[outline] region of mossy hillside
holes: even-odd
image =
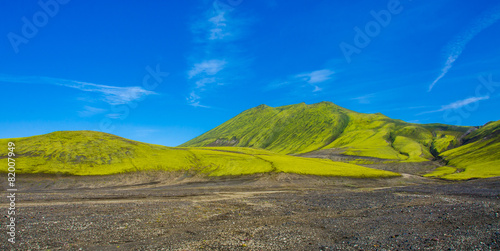
[[[308,152],[321,149],[336,148],[342,149],[346,155],[354,155],[402,161],[421,161],[430,159],[447,149],[454,147],[460,136],[471,127],[448,126],[439,124],[421,125],[407,123],[400,120],[391,119],[381,114],[368,114],[358,113],[338,106],[329,102],[322,102],[316,104],[308,105],[304,103],[273,108],[263,105],[248,110],[235,117],[212,130],[180,146],[229,146],[256,147],[286,154],[295,154]],[[403,137],[398,140],[395,145],[394,143],[398,136]]]
[[[75,175],[103,175],[148,170],[182,171],[209,176],[229,176],[273,172],[288,172],[315,175],[358,177],[389,177],[398,176],[398,174],[344,163],[303,158],[274,153],[269,151],[257,149],[232,147],[200,148],[173,148],[143,143],[126,139],[110,134],[88,131],[66,131],[31,137],[10,139],[1,139],[0,143],[5,145],[11,141],[16,144],[15,155],[17,173],[45,173]],[[6,158],[8,152],[3,148],[0,152],[0,158]]]
[[[401,175],[392,172],[363,167],[352,164],[339,162],[323,159],[317,159],[297,157],[291,158],[287,155],[261,155],[260,157],[272,163],[276,168],[277,172],[292,173],[325,176],[340,176],[360,178],[383,178],[399,176]]]
[[[313,106],[302,104],[286,106],[275,108],[263,105],[257,107],[243,112],[238,116],[206,133],[180,146],[222,146],[229,145],[234,146],[253,147],[265,149],[280,153],[293,153],[306,152],[318,149],[329,143],[335,138],[342,133],[343,128],[347,125],[349,117],[342,112],[343,108],[337,107],[324,103],[317,104]],[[232,144],[226,144],[231,142],[233,138]]]
[[[440,156],[447,161],[449,166],[456,167],[463,170],[462,172],[454,173],[442,176],[442,178],[460,180],[464,179],[493,177],[500,176],[500,121],[492,122],[469,134],[462,140],[466,143],[459,147],[443,152]]]
[[[142,170],[147,169],[177,170],[190,168],[189,161],[192,154],[187,151],[161,146],[143,143],[122,138],[111,134],[89,131],[62,131],[43,135],[23,138],[7,139],[0,139],[0,145],[10,141],[16,143],[16,172],[21,173],[62,173],[80,175],[90,175],[109,174]],[[7,154],[5,149],[0,149],[0,157]]]
[[[433,172],[423,175],[425,177],[441,178],[447,176],[447,175],[455,173],[457,170],[456,168],[448,166],[443,166],[435,169]]]
[[[410,138],[402,136],[397,136],[394,141],[393,144],[394,149],[398,150],[400,153],[406,155],[407,157],[406,161],[426,161],[429,159],[433,158],[433,157],[427,148],[426,148],[421,144],[420,144],[416,141]]]
[[[477,130],[472,131],[470,134],[466,135],[463,139],[464,143],[474,142],[482,140],[486,140],[493,139],[497,142],[500,141],[500,120],[498,121],[493,121],[488,123],[481,127]]]
[[[226,171],[230,170],[231,175],[238,174],[248,174],[255,173],[276,172],[293,173],[310,175],[331,176],[339,176],[361,178],[382,178],[400,176],[397,173],[391,172],[364,167],[347,163],[335,162],[330,160],[307,158],[297,157],[281,154],[277,154],[270,151],[256,149],[236,147],[205,147],[201,148],[191,148],[191,150],[200,153],[202,166],[205,166],[204,170],[214,176],[228,175]],[[230,160],[221,160],[220,155],[225,155],[230,156]],[[207,156],[214,159],[206,161]]]
[[[451,149],[459,145],[458,138],[450,135],[440,135],[436,137],[436,138],[433,142],[431,149],[435,150],[435,152],[440,153],[444,152],[449,149]]]

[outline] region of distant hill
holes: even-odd
[[[441,153],[440,157],[444,158],[448,163],[449,166],[455,167],[459,170],[465,170],[462,172],[455,173],[451,170],[443,174],[441,177],[449,179],[467,179],[472,177],[476,178],[500,176],[500,121],[496,121],[487,124],[465,136],[461,139],[461,146]]]
[[[317,104],[307,105],[303,103],[275,108],[263,105],[247,110],[219,126],[196,138],[180,146],[228,146],[255,147],[281,153],[290,154],[303,153],[322,149],[337,148],[342,149],[346,155],[353,155],[398,160],[422,161],[432,159],[440,153],[457,145],[459,139],[470,127],[451,126],[438,124],[425,125],[413,124],[393,119],[381,114],[368,114],[358,113],[338,106],[329,102],[322,102]]]
[[[329,102],[323,102],[306,106],[304,103],[273,108],[263,105],[247,110],[217,127],[200,136],[181,145],[185,147],[218,146],[231,146],[259,148],[285,154],[300,154],[325,149],[337,149],[342,155],[368,157],[403,162],[418,162],[432,160],[441,160],[457,168],[449,168],[437,176],[446,178],[461,179],[496,176],[500,175],[498,148],[498,122],[491,123],[476,131],[474,127],[437,124],[414,124],[390,118],[382,114],[363,114],[346,109]]]
[[[259,173],[280,172],[316,175],[358,177],[388,177],[399,176],[399,169],[385,168],[391,165],[411,165],[431,166],[423,173],[419,171],[419,175],[449,179],[467,179],[500,176],[500,121],[492,122],[480,127],[455,126],[440,124],[414,124],[390,118],[381,114],[363,114],[346,109],[329,102],[322,102],[317,104],[307,105],[303,103],[275,108],[263,105],[248,110],[204,134],[178,147],[168,147],[139,142],[104,133],[91,131],[63,131],[23,138],[0,139],[0,145],[6,146],[9,141],[15,142],[16,173],[52,173],[74,175],[101,175],[150,170],[160,170],[182,172],[188,175],[218,176],[245,175]],[[7,147],[0,148],[0,159],[7,159]],[[297,157],[299,155],[317,158]],[[440,166],[430,173],[434,166]]]
[[[264,150],[241,148],[174,148],[137,142],[106,133],[87,131],[61,131],[42,135],[22,138],[0,139],[0,145],[7,146],[7,142],[15,142],[16,173],[40,173],[78,175],[102,175],[149,170],[158,170],[182,172],[188,175],[217,176],[225,176],[275,172],[279,172],[329,176],[364,177],[389,177],[400,176],[397,173],[374,169],[347,163],[283,155]],[[2,147],[0,151],[0,159],[7,159],[7,147]],[[6,168],[1,170],[6,173]]]

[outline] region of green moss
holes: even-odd
[[[16,169],[18,173],[61,173],[79,175],[101,175],[143,170],[179,170],[191,168],[190,159],[192,155],[188,151],[138,142],[118,137],[110,134],[88,131],[66,131],[31,137],[12,139],[1,139],[0,143],[5,145],[12,140],[16,145]],[[0,149],[0,156],[6,156],[6,149]]]
[[[435,169],[433,172],[423,175],[425,177],[436,177],[436,178],[455,173],[457,170],[456,168],[447,166],[443,166]]]
[[[393,147],[407,157],[406,161],[416,161],[414,162],[426,161],[430,158],[432,158],[432,156],[428,150],[428,149],[424,148],[423,145],[409,138],[402,136],[397,136],[394,141],[393,143]]]
[[[439,124],[418,125],[392,119],[380,114],[364,114],[348,110],[328,102],[322,102],[314,105],[299,104],[273,108],[263,105],[248,110],[206,133],[176,148],[147,144],[118,137],[113,135],[89,131],[71,132],[58,132],[32,137],[0,140],[0,144],[6,145],[8,141],[16,142],[16,166],[19,173],[61,173],[79,175],[100,175],[145,170],[188,171],[212,176],[239,175],[268,172],[291,172],[320,175],[330,175],[356,177],[384,177],[397,174],[382,173],[373,169],[367,169],[354,164],[367,164],[358,160],[345,163],[307,159],[285,155],[303,153],[317,150],[334,148],[346,155],[370,157],[385,159],[384,163],[425,161],[437,158],[441,158],[448,163],[449,169],[440,169],[430,174],[449,179],[467,179],[500,176],[500,121],[492,122],[474,131],[473,127],[454,126]],[[0,148],[0,158],[7,156],[6,148]],[[449,172],[454,168],[463,172]]]
[[[413,124],[391,119],[381,114],[367,114],[359,113],[345,109],[328,102],[322,102],[314,105],[299,104],[273,108],[268,106],[260,106],[246,111],[208,132],[182,145],[195,147],[224,145],[260,148],[286,154],[292,154],[303,153],[321,149],[336,148],[343,150],[346,155],[362,156],[401,161],[423,161],[435,158],[431,153],[438,154],[454,145],[459,137],[471,127],[460,127],[437,124],[423,125]],[[399,137],[405,137],[400,139],[394,145],[394,141]]]
[[[266,106],[260,106],[246,111],[234,118],[206,133],[180,146],[209,146],[226,145],[227,139],[234,139],[232,146],[254,147],[266,149],[276,152],[283,153],[294,153],[307,152],[319,149],[325,146],[342,133],[342,129],[347,125],[349,117],[342,112],[342,108],[326,103],[320,103],[310,106],[303,104],[274,108]]]
[[[465,170],[463,172],[445,176],[442,178],[457,179],[461,179],[482,178],[500,176],[500,142],[496,139],[492,139],[488,140],[482,140],[467,144],[462,146],[445,152],[440,155],[448,161],[448,165],[460,168]]]
[[[434,149],[437,153],[441,153],[457,145],[458,143],[457,139],[455,136],[451,135],[439,135],[434,141],[432,145],[432,149]]]
[[[447,179],[462,180],[466,179],[491,177],[500,176],[500,121],[491,122],[466,136],[464,139],[465,144],[459,147],[443,152],[440,156],[448,162],[448,165],[456,167],[464,170],[463,172],[450,174],[442,177]]]
[[[370,160],[362,159],[355,159],[357,160],[352,160],[347,162],[347,163],[354,164],[361,164],[363,165],[376,164],[376,162]]]
[[[1,139],[0,144],[6,145],[11,141],[16,144],[16,173],[46,173],[76,175],[103,175],[148,170],[183,171],[210,176],[227,176],[242,175],[271,172],[287,172],[316,175],[359,177],[386,177],[397,176],[398,174],[350,164],[289,156],[260,149],[232,147],[176,148],[167,147],[132,141],[109,134],[87,131],[79,131],[75,132],[58,132],[32,137],[12,139]],[[7,153],[6,147],[0,151],[0,158],[5,157]]]
[[[399,174],[392,172],[379,170],[355,165],[347,163],[335,162],[330,160],[295,157],[293,157],[286,155],[260,155],[260,157],[268,161],[272,162],[278,172],[292,173],[327,176],[340,176],[360,178],[376,178],[400,176]]]

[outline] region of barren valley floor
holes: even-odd
[[[286,174],[274,174],[258,175],[235,178],[215,178],[211,179],[175,177],[168,174],[146,173],[99,177],[84,177],[37,175],[20,175],[17,182],[21,185],[17,197],[17,243],[12,245],[5,240],[0,241],[0,250],[229,250],[407,250],[412,249],[461,250],[500,250],[500,178],[494,178],[461,182],[452,182],[429,179],[408,175],[399,178],[381,179],[354,179],[305,176]],[[5,213],[8,206],[4,195],[0,208]]]

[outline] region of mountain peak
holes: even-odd
[[[265,104],[262,104],[254,108],[257,109],[262,109],[271,108],[269,106]]]
[[[469,128],[458,128],[444,132],[447,137],[442,132],[436,133],[437,127],[421,125],[410,124],[400,120],[394,120],[382,114],[367,114],[355,112],[339,106],[331,102],[325,101],[308,105],[304,102],[292,105],[282,106],[274,108],[262,105],[244,112],[212,130],[180,146],[216,146],[229,141],[233,142],[232,146],[261,148],[285,154],[298,154],[323,149],[337,148],[349,155],[356,155],[386,159],[423,161],[434,158],[431,152],[436,154],[449,147],[455,139],[464,133]],[[430,149],[435,138],[439,133],[439,149]],[[410,153],[409,149],[416,151]]]

